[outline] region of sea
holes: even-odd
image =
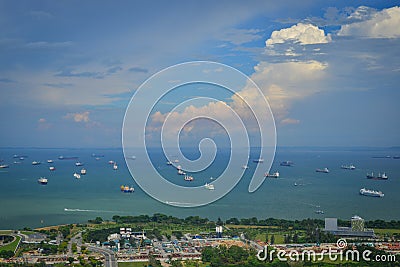
[[[392,157],[400,155],[400,148],[360,148],[278,147],[271,169],[267,169],[267,163],[256,163],[249,160],[249,169],[232,191],[220,199],[205,206],[190,208],[176,207],[157,201],[143,191],[131,176],[126,161],[136,160],[134,156],[125,160],[122,148],[94,149],[80,149],[0,148],[0,164],[9,164],[9,168],[0,169],[0,229],[21,229],[25,227],[34,228],[55,225],[75,223],[85,223],[89,219],[101,217],[105,220],[111,219],[113,215],[136,215],[161,213],[182,218],[193,216],[207,217],[211,220],[222,219],[256,217],[260,219],[271,218],[296,219],[333,217],[348,220],[356,214],[367,220],[400,220],[400,160]],[[217,152],[216,162],[206,169],[194,175],[193,186],[203,185],[212,177],[218,178],[230,155],[229,150],[221,150]],[[183,182],[182,176],[177,175],[176,169],[166,163],[166,156],[161,152],[155,149],[150,155],[155,168],[178,184]],[[279,171],[280,178],[267,178],[256,192],[249,193],[248,188],[252,172],[257,166],[271,172]],[[382,198],[361,196],[358,191],[364,187],[368,189],[380,190],[386,195]],[[389,180],[374,180],[366,179],[366,173],[387,173]],[[72,175],[83,168],[87,169],[87,174],[78,179]],[[134,193],[125,193],[119,188],[123,185],[135,188]],[[196,158],[198,151],[187,149],[188,158]],[[279,166],[281,161],[293,161],[293,167]],[[47,177],[48,185],[40,185],[37,180],[41,177]],[[355,170],[342,169],[341,165],[355,165]],[[329,168],[329,173],[316,172],[316,168]],[[115,171],[109,161],[115,161],[119,166]],[[32,165],[32,161],[41,161],[40,165]],[[145,170],[141,174],[144,178],[148,175]],[[54,172],[49,170],[49,166],[55,166]],[[84,166],[75,166],[79,160]],[[57,159],[61,156],[74,159]],[[46,163],[51,158],[53,163]],[[239,173],[242,166],[237,166]]]

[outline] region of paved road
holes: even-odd
[[[88,246],[88,250],[91,251],[100,253],[104,255],[105,259],[105,267],[118,267],[114,252],[108,249],[97,247],[92,246]]]

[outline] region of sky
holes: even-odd
[[[124,115],[130,101],[142,83],[165,68],[189,61],[212,61],[232,66],[250,77],[257,85],[268,101],[274,116],[278,146],[367,146],[376,147],[399,146],[400,126],[398,102],[400,98],[400,9],[398,1],[122,1],[0,1],[0,110],[1,118],[0,147],[120,147]],[[219,114],[228,107],[239,113],[242,111],[236,97],[211,86],[203,90],[195,86],[190,86],[179,94],[166,96],[156,103],[145,128],[137,124],[138,130],[150,137],[157,137],[158,126],[170,115],[180,122],[204,113]],[[188,144],[205,136],[218,137],[222,130],[199,119],[183,127],[182,142]],[[176,105],[199,95],[212,97],[218,100],[173,110]],[[248,97],[250,107],[257,109],[258,102],[251,94],[251,89],[245,86],[239,93]]]

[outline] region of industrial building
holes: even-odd
[[[351,227],[338,227],[337,222],[337,218],[325,218],[325,226],[324,231],[332,234],[337,236],[346,237],[358,237],[373,238],[375,237],[374,230],[365,228],[365,221],[359,216],[356,215],[351,218]]]

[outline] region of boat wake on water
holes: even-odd
[[[101,210],[94,210],[82,209],[68,208],[64,208],[64,211],[69,212],[97,212],[97,213],[101,212],[105,213],[103,212],[117,213],[121,213],[121,211],[117,211]]]
[[[302,202],[301,204],[302,204],[313,207],[318,208],[320,208],[320,205],[313,204],[309,203],[306,203]]]

